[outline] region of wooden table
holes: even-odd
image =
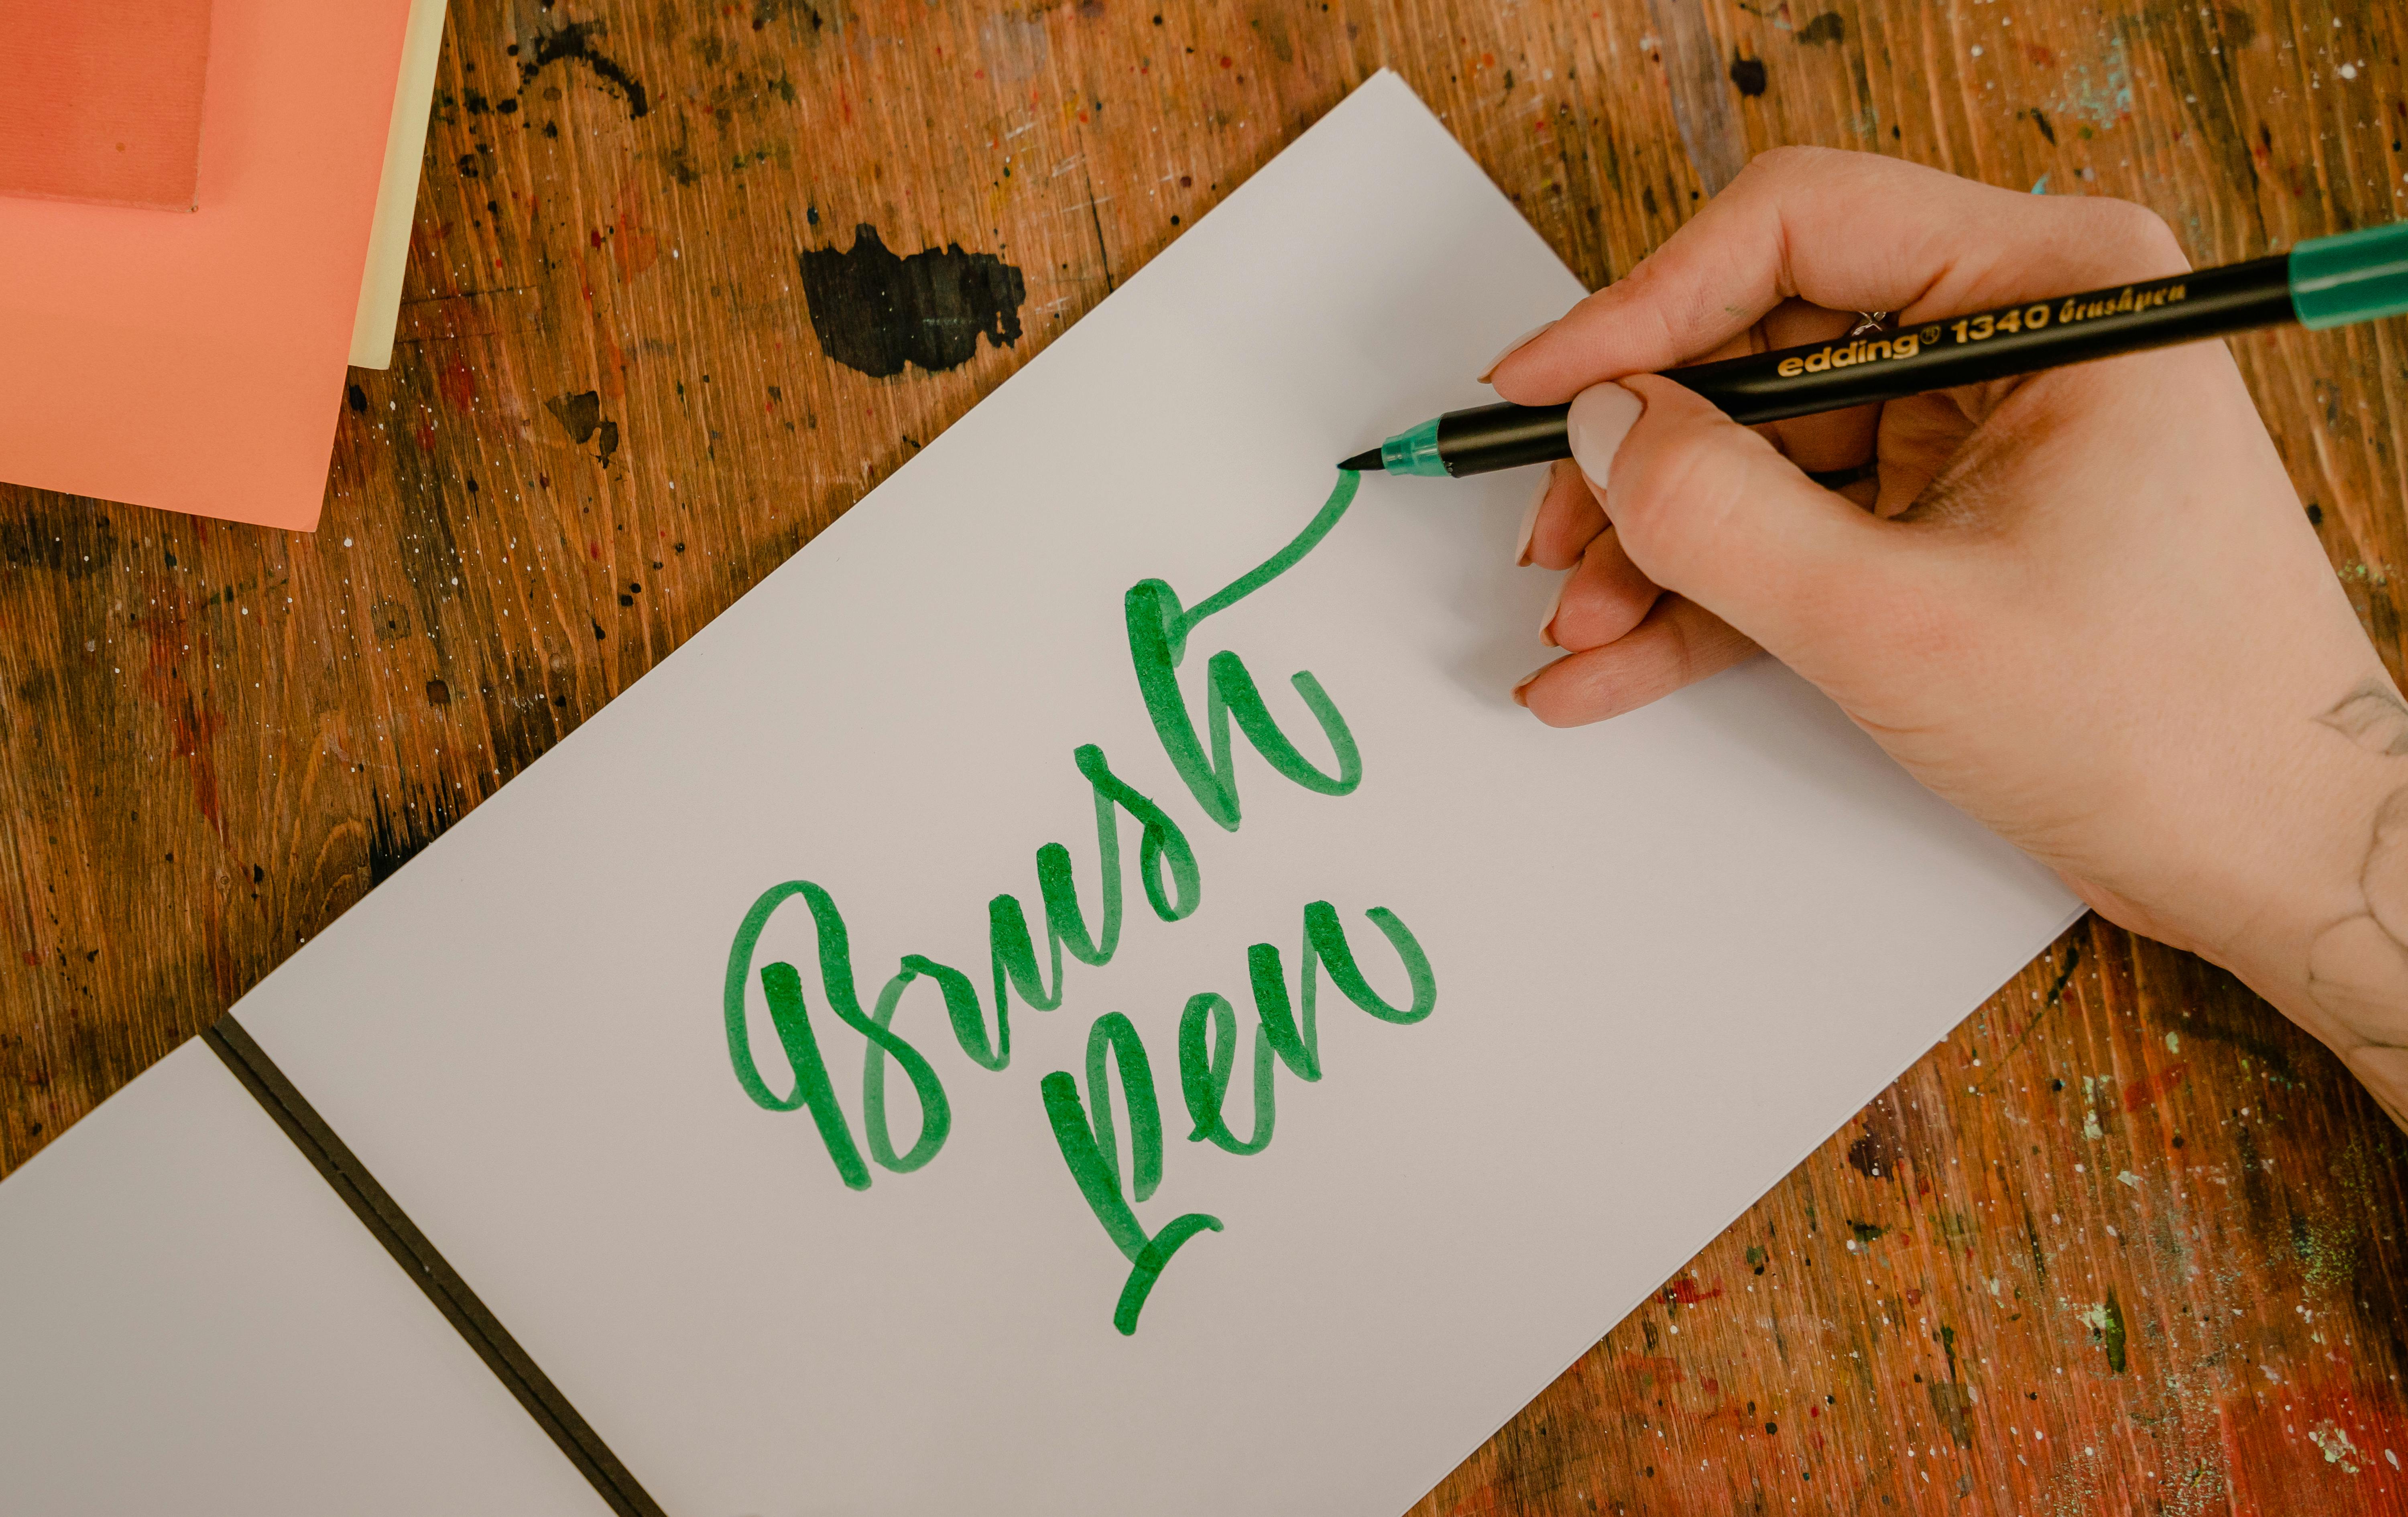
[[[395,367],[352,376],[321,531],[285,535],[0,487],[0,1166],[15,1166],[173,1046],[803,544],[1379,66],[1398,68],[1591,284],[1625,271],[1763,146],[1810,141],[1899,154],[2034,193],[2128,195],[2163,212],[2198,263],[2233,260],[2408,211],[2408,9],[2370,0],[1081,0],[1010,7],[946,0],[756,0],[714,4],[452,0]],[[1425,1501],[1424,1512],[2334,1512],[2408,1510],[2402,1212],[2408,1146],[2326,1053],[2216,971],[2092,921],[2078,925],[1604,1339]],[[2251,336],[2237,351],[2334,565],[2396,675],[2403,650],[2394,568],[2408,547],[2408,327]],[[898,257],[957,246],[956,310],[993,326],[964,353],[936,351],[835,299],[843,279],[880,277],[871,237]]]

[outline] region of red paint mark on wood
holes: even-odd
[[[623,187],[617,205],[614,236],[611,241],[611,251],[623,283],[655,265],[660,251],[657,231],[646,223],[641,192],[631,180]]]
[[[2185,1078],[2187,1072],[2187,1061],[2178,1061],[2153,1076],[2145,1077],[2128,1085],[2123,1094],[2123,1105],[2126,1111],[2137,1111],[2153,1105]]]
[[[446,402],[456,409],[472,409],[477,393],[477,381],[474,372],[456,351],[449,356],[437,380],[438,391]]]
[[[596,336],[598,364],[597,388],[605,399],[621,399],[627,393],[624,373],[628,359],[608,330],[597,330]]]
[[[132,623],[147,636],[147,664],[138,684],[144,694],[157,706],[168,721],[171,755],[185,761],[197,809],[214,830],[222,834],[217,779],[210,745],[224,723],[223,714],[208,710],[206,696],[196,698],[179,668],[182,656],[193,649],[189,615],[182,594],[171,592],[156,608]]]
[[[1719,1282],[1709,1291],[1700,1291],[1693,1275],[1684,1275],[1676,1279],[1664,1287],[1661,1297],[1669,1304],[1694,1306],[1720,1297],[1725,1294],[1725,1289]]]
[[[1617,1367],[1620,1372],[1640,1380],[1647,1389],[1682,1383],[1685,1379],[1685,1374],[1679,1362],[1667,1356],[1627,1354],[1620,1355]]]
[[[2391,1391],[2357,1385],[2344,1379],[2322,1382],[2273,1385],[2222,1400],[2216,1407],[2233,1517],[2281,1517],[2303,1512],[2408,1513],[2408,1478],[2394,1462],[2408,1444],[2408,1418]]]
[[[2038,67],[2051,68],[2057,65],[2057,58],[2052,49],[2042,45],[2028,44],[2024,48],[2024,53],[2029,63]]]

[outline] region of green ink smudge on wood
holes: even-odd
[[[2111,1287],[2103,1303],[2085,1309],[2077,1315],[2092,1329],[2094,1337],[2104,1348],[2111,1371],[2117,1374],[2125,1372],[2128,1363],[2126,1324],[2115,1291]]]

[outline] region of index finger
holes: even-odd
[[[1793,296],[1834,310],[1891,310],[1912,322],[2184,271],[2188,264],[2163,221],[2138,204],[2103,198],[2041,196],[1992,187],[1878,154],[1786,147],[1759,155],[1719,194],[1624,279],[1584,298],[1561,321],[1500,362],[1491,379],[1500,396],[1526,405],[1557,404],[1599,381],[1673,367],[1711,351]]]

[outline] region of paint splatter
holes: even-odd
[[[1845,1157],[1850,1166],[1869,1178],[1895,1179],[1896,1156],[1894,1148],[1886,1139],[1886,1134],[1870,1125],[1867,1132],[1849,1146]]]
[[[2124,1374],[2128,1364],[2126,1324],[2115,1291],[2111,1287],[2103,1302],[2083,1309],[2077,1315],[2092,1330],[2094,1341],[2103,1347],[2112,1373]]]
[[[597,390],[552,397],[544,403],[546,408],[560,423],[572,441],[581,446],[599,436],[598,458],[607,464],[618,448],[620,439],[618,423],[601,417],[601,396]]]
[[[981,334],[996,348],[1015,345],[1023,330],[1019,311],[1027,295],[1023,272],[992,254],[968,253],[957,244],[900,258],[885,247],[873,225],[857,225],[852,249],[803,250],[797,256],[812,326],[825,353],[838,362],[873,378],[892,377],[913,362],[933,373],[958,367],[974,355]]]
[[[1928,1383],[1928,1397],[1933,1410],[1947,1428],[1952,1440],[1958,1448],[1970,1448],[1971,1444],[1971,1410],[1972,1403],[1970,1389],[1960,1384],[1935,1381]]]
[[[1797,34],[1800,42],[1814,45],[1830,45],[1844,41],[1846,31],[1843,20],[1836,11],[1827,11],[1815,17]]]
[[[2122,1093],[2123,1109],[2128,1112],[2141,1110],[2152,1106],[2185,1079],[2188,1071],[2188,1062],[2179,1060],[2158,1073],[2129,1083]]]
[[[647,213],[640,191],[632,181],[624,186],[617,205],[609,245],[623,283],[648,269],[657,262],[661,245],[657,231],[647,223]]]
[[[372,887],[388,879],[459,819],[461,806],[439,789],[426,791],[424,802],[406,802],[398,818],[388,806],[381,793],[373,796],[367,861]]]
[[[1768,70],[1761,59],[1735,58],[1729,68],[1728,75],[1732,83],[1743,96],[1753,98],[1763,95],[1768,86]]]
[[[601,81],[627,101],[631,119],[646,116],[649,107],[647,88],[616,61],[594,49],[593,38],[604,29],[601,21],[570,22],[538,33],[529,56],[521,63],[522,87],[552,63],[566,61],[581,63]]]
[[[119,542],[109,516],[88,508],[53,510],[41,506],[27,493],[8,504],[22,504],[22,512],[0,522],[0,566],[44,569],[74,581],[99,572],[114,561]]]
[[[2110,38],[2103,57],[2095,64],[2086,61],[2071,64],[2063,79],[2065,93],[2051,107],[2058,119],[2086,122],[2081,132],[2086,137],[2131,115],[2134,104],[2132,79],[2123,37]]]

